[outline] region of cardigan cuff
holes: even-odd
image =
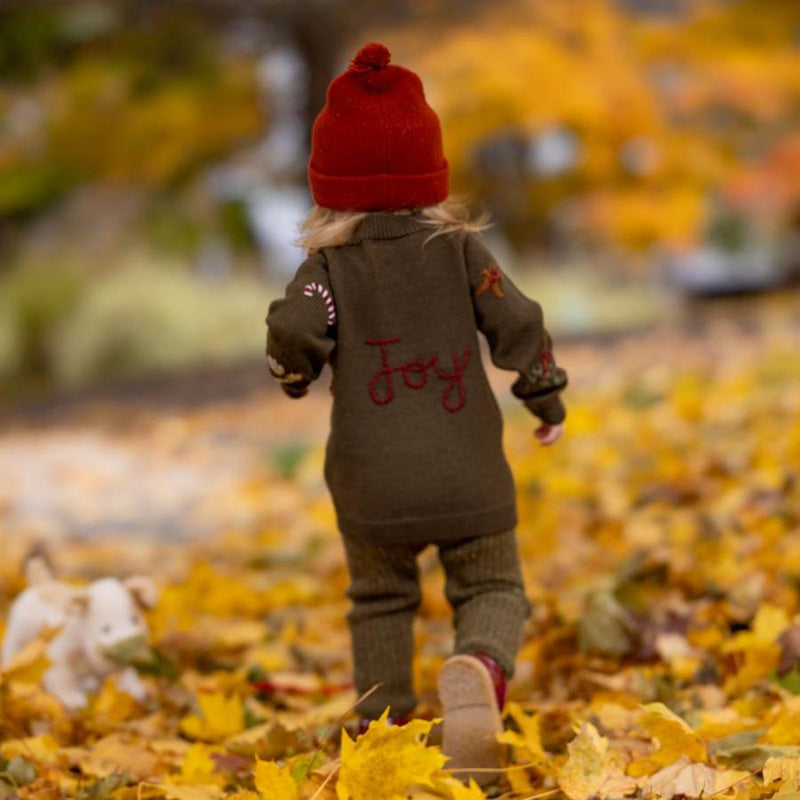
[[[561,399],[560,394],[557,392],[541,397],[534,397],[523,400],[524,405],[545,424],[553,426],[562,423],[566,417],[566,410]]]

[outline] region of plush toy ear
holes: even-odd
[[[86,614],[89,606],[89,595],[88,590],[81,588],[71,590],[66,605],[66,613],[72,615],[81,616]]]
[[[123,584],[130,593],[137,604],[143,608],[152,608],[157,604],[159,592],[152,579],[146,576],[131,576],[123,581]]]

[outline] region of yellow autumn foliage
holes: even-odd
[[[285,767],[281,767],[273,762],[263,761],[257,759],[255,769],[255,785],[262,800],[299,800],[299,790],[289,770]]]
[[[426,746],[424,739],[432,727],[432,721],[416,719],[402,726],[388,725],[386,721],[388,716],[388,707],[379,719],[371,723],[367,731],[354,741],[343,731],[341,743],[341,765],[336,786],[337,800],[372,800],[378,785],[385,800],[403,800],[413,785],[434,786],[435,777],[445,765],[447,759],[437,748]]]
[[[200,713],[188,715],[181,720],[181,729],[191,738],[213,742],[220,741],[240,733],[244,728],[244,717],[241,698],[234,695],[228,697],[220,692],[200,693],[197,699]]]
[[[660,768],[671,764],[684,756],[692,762],[704,763],[708,761],[707,747],[685,721],[661,703],[654,703],[644,706],[638,724],[647,730],[651,737],[657,741],[658,745],[654,752],[647,756],[631,763],[628,767],[629,774],[636,776],[651,774]]]
[[[41,687],[44,647],[37,643],[4,670],[0,684],[0,754],[4,768],[28,781],[18,793],[22,800],[51,800],[85,791],[119,800],[358,800],[375,798],[375,784],[386,788],[386,798],[476,800],[498,794],[517,800],[557,790],[570,800],[657,796],[762,800],[769,795],[794,800],[800,756],[800,537],[800,362],[797,327],[776,317],[765,330],[735,332],[726,324],[703,338],[647,333],[616,348],[564,344],[561,360],[572,368],[567,437],[551,450],[535,446],[532,418],[502,393],[507,449],[518,487],[520,552],[527,592],[535,607],[520,650],[504,719],[510,762],[491,790],[461,784],[448,769],[435,731],[437,671],[453,644],[449,609],[434,547],[420,554],[424,612],[418,621],[414,673],[420,701],[415,722],[399,728],[377,720],[361,738],[350,734],[358,714],[346,622],[348,574],[323,480],[280,478],[263,457],[263,432],[281,429],[308,437],[309,415],[324,421],[328,396],[310,394],[302,407],[257,395],[181,412],[149,410],[146,420],[117,419],[107,407],[84,411],[115,432],[115,444],[148,453],[150,470],[219,464],[219,442],[242,441],[252,456],[238,483],[227,482],[218,496],[208,489],[202,513],[219,534],[179,542],[148,537],[63,539],[54,560],[64,576],[150,572],[164,588],[163,603],[146,613],[153,635],[154,661],[141,667],[147,697],[137,702],[110,678],[90,694],[87,708],[71,713]],[[32,540],[0,504],[0,604],[3,614],[24,584],[19,569]],[[597,635],[582,651],[577,631],[589,620],[601,630],[617,630],[625,618],[624,656]],[[83,462],[60,477],[90,488],[94,505],[101,479]],[[32,448],[77,435],[70,420],[62,430],[19,434]],[[244,524],[234,498],[259,513]],[[313,463],[318,469],[322,442],[313,440]],[[507,388],[509,375],[492,372],[490,379]]]

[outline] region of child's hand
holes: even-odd
[[[533,432],[543,446],[548,446],[553,444],[559,440],[563,435],[565,427],[563,423],[551,426],[545,423],[543,423]]]

